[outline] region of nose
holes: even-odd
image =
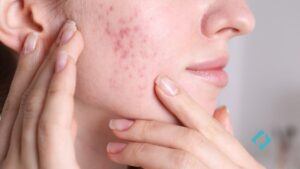
[[[204,17],[202,21],[202,33],[209,38],[214,37],[220,37],[228,39],[236,36],[246,34],[252,32],[255,26],[255,19],[252,13],[244,0],[216,0],[215,4],[211,5]]]

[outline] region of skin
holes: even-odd
[[[27,66],[26,71],[15,75],[15,82],[10,92],[0,129],[0,134],[6,136],[1,146],[1,164],[6,168],[18,166],[34,168],[40,165],[49,168],[123,168],[127,165],[133,165],[145,168],[172,168],[189,165],[188,168],[217,168],[224,165],[214,163],[208,159],[204,158],[203,154],[212,154],[229,167],[262,168],[243,148],[231,134],[226,113],[216,111],[216,98],[222,89],[195,78],[184,69],[197,61],[203,61],[227,53],[226,44],[231,37],[250,32],[254,26],[254,20],[245,3],[239,0],[221,1],[160,1],[146,0],[142,2],[136,1],[90,1],[82,4],[82,1],[68,1],[65,5],[57,6],[54,11],[52,5],[45,6],[44,0],[32,4],[25,0],[22,7],[15,4],[16,11],[25,8],[33,13],[34,18],[26,19],[19,25],[20,29],[14,29],[9,35],[0,30],[0,37],[5,44],[21,53],[19,63],[22,71],[22,64]],[[77,32],[66,47],[58,47],[52,44],[66,17],[75,20],[81,33]],[[164,74],[171,78],[180,88],[181,94],[173,100],[164,96],[156,87],[155,80],[159,74]],[[41,141],[46,134],[45,145],[36,149],[32,146],[21,157],[36,157],[35,152],[41,152],[41,160],[21,158],[17,150],[8,145],[18,145],[17,147],[29,147],[20,145],[23,133],[31,133],[31,139],[38,137]],[[40,46],[32,57],[27,57],[27,62],[22,62],[22,45],[29,32],[39,32]],[[72,61],[64,73],[53,74],[54,61],[57,56],[54,51],[58,51],[63,48],[69,55],[75,57],[76,65]],[[134,120],[134,128],[122,134],[108,128],[108,123],[111,118],[125,118]],[[106,152],[106,146],[109,141],[129,142],[124,151],[118,154]],[[178,136],[174,130],[184,130],[188,134],[193,131],[190,137],[191,147],[182,147],[182,135]],[[35,122],[32,128],[22,130],[18,121],[23,116]],[[203,152],[193,146],[192,140],[200,137],[207,141],[203,146],[208,148]],[[30,113],[41,114],[41,117],[22,115],[33,102],[34,107]],[[160,161],[156,166],[148,163],[147,157]],[[45,103],[46,110],[41,110],[42,100],[59,100]],[[63,145],[74,145],[74,149],[70,146],[65,153],[59,147]],[[138,131],[138,127],[150,133],[149,138]],[[47,95],[48,86],[50,91],[54,88],[58,95]],[[163,132],[153,132],[155,126],[161,128]],[[195,126],[196,121],[210,126]],[[12,140],[8,139],[9,133],[16,133]],[[12,3],[18,3],[6,0],[8,10]],[[33,81],[34,73],[39,70],[47,73],[38,73]],[[10,98],[20,98],[23,94],[22,99],[12,102]],[[167,156],[168,152],[174,152],[175,156]],[[216,119],[228,130],[222,129]],[[179,140],[171,146],[170,140]],[[174,107],[181,107],[182,111],[174,110]],[[77,72],[77,80],[71,78]],[[65,116],[53,112],[64,112]],[[39,86],[27,89],[30,85]],[[226,142],[217,142],[221,138]],[[62,156],[56,156],[58,150]],[[16,17],[22,13],[15,12]],[[60,127],[69,126],[67,130]],[[47,84],[58,84],[53,87]],[[35,89],[43,89],[40,93]],[[211,142],[218,146],[210,146]],[[64,13],[58,12],[64,8]],[[30,17],[24,14],[23,18]],[[7,27],[1,27],[2,31]],[[35,58],[35,62],[29,62]],[[37,98],[31,98],[38,94]],[[36,129],[41,132],[35,133]],[[192,162],[187,164],[186,160]]]

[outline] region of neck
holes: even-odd
[[[116,138],[108,127],[109,120],[113,118],[117,118],[119,117],[107,111],[101,110],[95,106],[87,104],[81,100],[75,98],[75,119],[77,123],[77,134],[75,144],[75,148],[78,161],[82,169],[126,169],[128,166],[117,164],[108,159],[106,151],[106,146],[109,141],[123,141]]]

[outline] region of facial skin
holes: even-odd
[[[243,34],[253,29],[253,17],[245,6],[244,2],[235,0],[231,1],[173,1],[145,0],[143,1],[111,1],[107,2],[99,1],[86,2],[86,6],[83,10],[77,1],[72,1],[66,6],[70,6],[70,17],[78,20],[86,42],[86,47],[79,63],[78,97],[83,98],[87,102],[105,108],[107,112],[113,112],[128,118],[153,119],[167,121],[174,121],[168,112],[162,108],[155,97],[153,89],[153,81],[158,74],[166,74],[173,78],[180,84],[209,112],[214,112],[216,99],[221,89],[198,79],[184,69],[192,63],[206,61],[227,54],[227,41],[231,36],[238,35],[232,29],[236,29]],[[71,11],[81,11],[76,13]]]
[[[78,152],[85,152],[80,156],[83,165],[89,166],[87,159],[93,158],[95,163],[99,162],[99,154],[105,154],[104,143],[113,137],[107,126],[108,120],[113,117],[120,116],[131,119],[149,119],[174,123],[178,123],[174,117],[160,104],[155,95],[153,87],[156,76],[160,74],[166,74],[178,83],[208,112],[213,113],[216,107],[216,99],[222,89],[202,80],[185,70],[189,65],[227,55],[227,41],[234,36],[249,33],[254,28],[254,18],[243,0],[201,0],[197,1],[189,0],[145,0],[141,1],[123,0],[91,0],[87,1],[75,0],[66,1],[63,5],[54,5],[48,1],[25,0],[25,8],[32,10],[33,18],[25,22],[33,22],[34,24],[16,24],[20,27],[26,27],[25,31],[39,30],[45,42],[47,48],[65,18],[71,18],[76,21],[79,29],[82,33],[85,41],[85,48],[78,62],[78,70],[76,100],[76,118],[78,125]],[[24,32],[16,30],[16,36],[10,36],[0,33],[5,44],[18,51],[21,42],[15,39],[22,39]],[[100,160],[103,167],[113,166],[104,160]],[[44,29],[39,29],[33,25],[38,25]],[[96,158],[91,155],[98,154]],[[51,9],[56,6],[55,10]]]

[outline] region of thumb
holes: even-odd
[[[218,108],[217,108],[214,113],[213,116],[226,130],[227,131],[231,134],[234,135],[233,127],[232,126],[229,115],[229,111],[227,107],[228,106],[222,106]]]

